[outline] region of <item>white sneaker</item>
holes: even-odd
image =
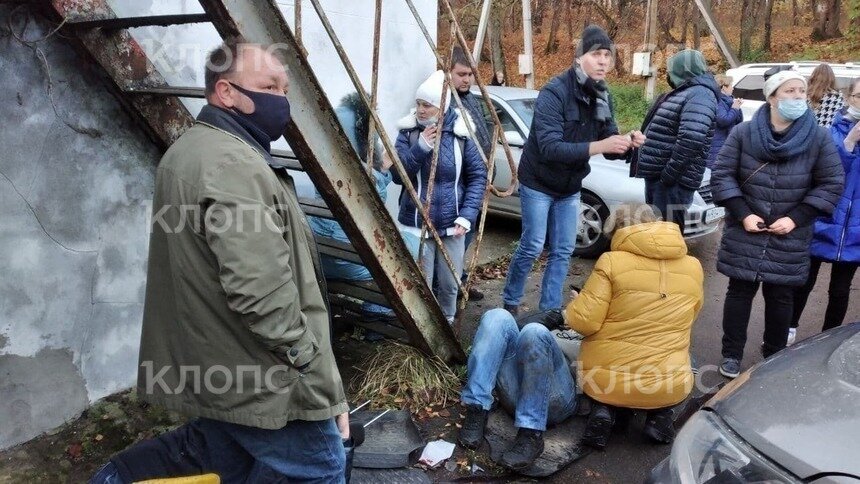
[[[795,343],[797,331],[797,328],[789,328],[788,334],[787,341],[786,345],[789,346],[793,345]]]

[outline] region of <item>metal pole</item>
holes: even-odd
[[[524,41],[524,52],[527,57],[527,64],[528,74],[526,74],[526,89],[534,89],[534,67],[533,56],[532,25],[531,0],[523,0],[522,3],[523,21]]]
[[[701,0],[695,0],[696,5],[702,14],[722,53],[733,69],[737,67],[741,64],[740,63],[735,53],[718,24],[709,7]]]
[[[372,66],[371,95],[371,101],[370,110],[375,112],[377,108],[378,92],[378,78],[380,51],[381,21],[382,0],[376,0],[374,23],[374,40]],[[367,161],[367,173],[371,176],[371,180],[375,182],[372,177],[375,146],[375,140],[376,126],[372,117],[369,121],[368,137],[367,144],[368,148]]]
[[[476,63],[480,63],[481,54],[484,40],[486,36],[488,22],[491,10],[492,0],[484,0],[484,2],[480,18],[472,55],[476,62]]]

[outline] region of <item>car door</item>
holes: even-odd
[[[525,136],[514,119],[510,107],[497,99],[493,99],[493,104],[502,126],[503,132],[508,133],[509,144],[512,156],[516,165],[518,165],[522,152]],[[504,191],[509,189],[513,178],[510,165],[506,156],[502,142],[499,140],[494,157],[495,169],[493,184],[499,189]],[[489,211],[497,213],[519,216],[520,212],[519,197],[515,193],[510,196],[501,198],[492,194],[489,203]],[[481,107],[485,109],[483,102]]]

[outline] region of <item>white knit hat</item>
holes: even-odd
[[[797,72],[788,70],[778,72],[767,79],[764,84],[763,91],[766,99],[770,97],[781,85],[790,80],[796,79],[802,81],[805,88],[807,84],[807,79]]]
[[[441,103],[443,87],[445,80],[445,73],[441,70],[437,70],[428,77],[418,88],[416,92],[415,99],[424,101],[431,104],[436,107],[441,109]],[[446,102],[446,109],[451,106],[451,94],[449,87],[448,98],[448,102]]]

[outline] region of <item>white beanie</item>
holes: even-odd
[[[773,75],[764,82],[763,92],[767,100],[781,85],[790,80],[794,80],[794,79],[802,81],[805,88],[807,85],[807,79],[795,71],[786,70],[784,71],[780,71]]]
[[[415,95],[415,100],[422,100],[436,107],[441,109],[441,103],[443,87],[445,80],[445,73],[441,70],[437,70],[428,77],[418,88]],[[446,109],[451,106],[451,94],[449,88],[448,97],[448,101],[446,104]]]

